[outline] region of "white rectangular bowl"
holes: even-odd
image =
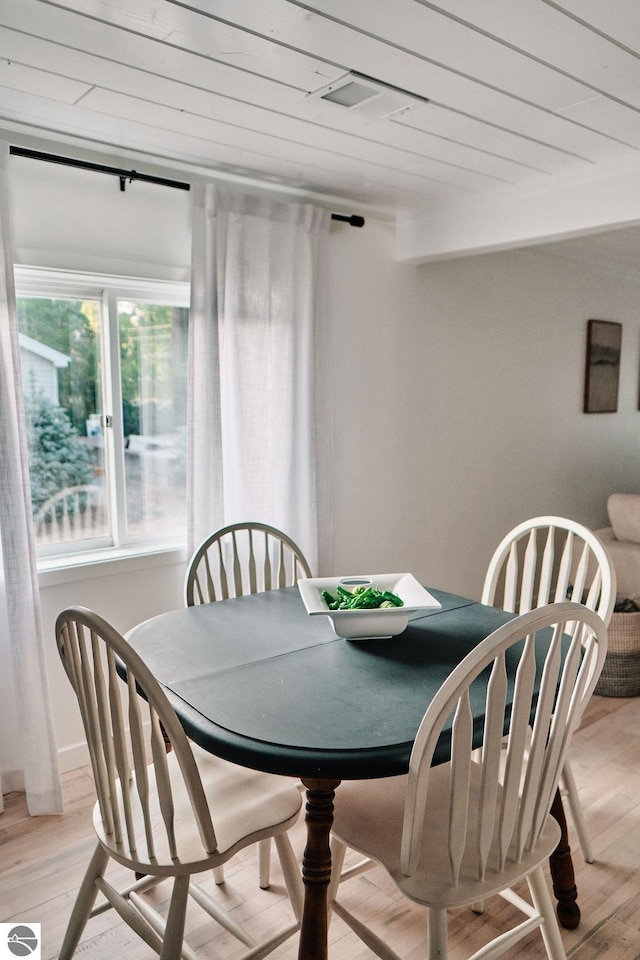
[[[440,603],[409,573],[394,574],[358,575],[341,577],[307,578],[298,580],[299,591],[309,615],[323,615],[329,618],[336,635],[341,638],[362,640],[367,639],[387,639],[400,633],[405,629],[411,617],[416,611],[440,608]],[[360,585],[367,585],[382,591],[388,590],[403,599],[403,607],[357,610],[331,611],[321,597],[322,592],[327,590],[333,594],[338,584],[350,590]]]

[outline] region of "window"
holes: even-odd
[[[65,272],[15,268],[21,365],[27,418],[32,504],[38,553],[43,556],[114,547],[184,541],[186,525],[185,484],[188,284],[99,277]]]

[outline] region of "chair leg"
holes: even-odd
[[[287,833],[275,835],[274,840],[283,875],[284,880],[294,914],[299,924],[302,918],[304,899],[304,890],[301,871],[299,862],[293,850],[290,839]]]
[[[258,856],[259,884],[261,889],[268,889],[270,885],[271,842],[270,838],[258,842]],[[214,880],[217,885],[224,883],[224,866],[214,867],[213,874]]]
[[[67,927],[59,955],[59,960],[69,960],[75,952],[86,924],[91,914],[98,891],[96,879],[103,876],[109,859],[108,855],[99,842],[95,849],[77,895],[76,900]]]
[[[556,915],[542,867],[538,867],[532,873],[528,875],[527,880],[534,906],[543,919],[543,923],[540,929],[549,960],[566,960],[566,955]]]
[[[561,791],[567,798],[571,815],[584,859],[588,863],[595,861],[584,817],[582,806],[569,759],[566,759],[561,778]]]
[[[163,939],[162,951],[160,955],[160,960],[180,960],[183,940],[190,881],[190,877],[186,875],[175,878]]]
[[[329,905],[335,900],[342,873],[344,859],[347,847],[332,834],[330,842],[331,866],[331,876],[327,894],[327,901]],[[329,917],[332,915],[330,911]]]
[[[401,960],[398,954],[372,930],[346,909],[338,900],[334,900],[331,905],[333,910],[350,928],[370,950],[383,960]]]
[[[271,850],[271,839],[269,838],[258,842],[259,885],[261,889],[268,889],[270,885],[270,872]]]
[[[428,929],[428,960],[447,960],[448,954],[448,930],[447,913],[446,909],[432,907],[429,908]]]

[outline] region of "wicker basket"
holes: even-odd
[[[608,649],[603,669],[595,689],[596,694],[613,697],[630,697],[640,695],[640,612],[629,612],[627,613],[613,613],[608,631]]]

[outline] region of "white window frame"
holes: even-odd
[[[138,278],[16,265],[14,271],[17,297],[32,297],[98,300],[102,305],[102,326],[100,344],[103,381],[101,385],[103,416],[111,418],[112,428],[104,430],[105,463],[114,465],[107,472],[106,479],[112,512],[112,537],[73,542],[38,548],[38,569],[45,570],[88,564],[122,557],[144,555],[185,549],[187,535],[161,538],[126,534],[126,493],[124,448],[122,443],[116,443],[115,438],[124,438],[117,300],[189,308],[191,286],[185,282]]]

